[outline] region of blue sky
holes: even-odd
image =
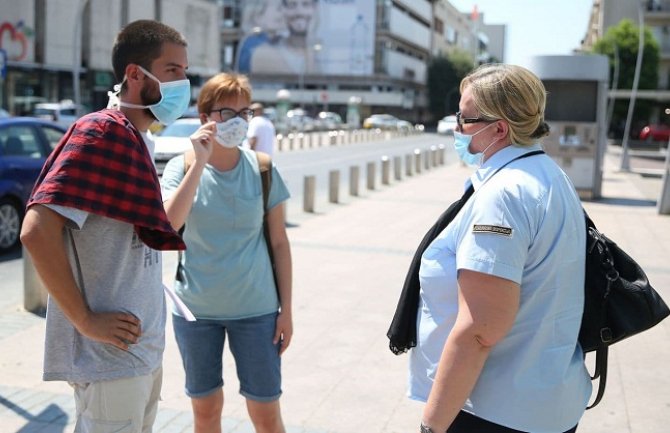
[[[536,55],[550,55],[571,54],[572,50],[579,47],[581,40],[585,35],[590,12],[592,4],[592,0],[449,0],[452,5],[463,12],[471,12],[475,4],[480,14],[484,14],[484,23],[489,24],[507,24],[507,40],[505,50],[505,62],[527,66],[529,57]]]

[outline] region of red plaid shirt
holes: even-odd
[[[152,160],[139,132],[121,111],[105,109],[85,116],[75,122],[58,144],[45,163],[27,205],[40,204],[52,204],[70,207],[133,224],[140,239],[149,247],[159,250],[185,249],[185,245],[180,237],[170,225],[162,203],[159,182]]]

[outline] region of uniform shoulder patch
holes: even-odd
[[[473,233],[490,233],[502,235],[507,236],[511,236],[513,231],[512,228],[494,225],[474,224],[473,227]]]

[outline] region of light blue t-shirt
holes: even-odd
[[[423,254],[420,271],[421,298],[418,322],[418,341],[410,356],[410,397],[424,402],[429,395],[445,341],[453,326],[458,312],[457,269],[467,269],[504,278],[520,284],[521,292],[519,309],[513,326],[507,336],[494,347],[463,410],[489,421],[518,430],[536,433],[559,433],[574,427],[582,416],[591,393],[591,381],[583,361],[583,353],[577,341],[584,302],[585,224],[581,204],[572,184],[563,171],[546,154],[516,160],[491,177],[498,168],[520,155],[539,148],[510,146],[494,154],[470,179],[476,191],[455,218]]]
[[[186,221],[183,237],[188,249],[182,254],[180,270],[183,281],[175,281],[175,291],[197,318],[227,320],[251,317],[277,312],[278,300],[269,257],[263,232],[263,203],[261,179],[255,153],[250,150],[240,148],[241,154],[238,164],[230,171],[220,171],[208,164],[203,171],[191,211]],[[170,198],[184,177],[184,159],[182,155],[170,160],[166,166],[161,181],[163,201]],[[272,180],[268,201],[269,210],[287,199],[291,195],[273,163]]]

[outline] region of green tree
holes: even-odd
[[[602,38],[594,43],[593,52],[609,56],[610,72],[611,81],[614,79],[614,72],[618,61],[619,70],[617,83],[611,83],[611,88],[624,89],[632,89],[638,52],[639,38],[639,28],[630,19],[624,19],[615,26],[610,27]],[[639,90],[650,89],[656,89],[658,84],[658,68],[660,56],[658,43],[649,28],[645,27],[644,32],[644,38],[643,57],[638,86]],[[647,124],[651,111],[657,103],[648,100],[638,99],[635,102],[635,109],[633,117],[633,125]],[[615,103],[611,123],[619,136],[624,130],[616,125],[623,125],[626,119],[629,103],[629,99],[618,99]],[[636,137],[636,131],[631,134]]]
[[[427,76],[427,85],[429,100],[429,109],[434,119],[440,119],[446,115],[458,111],[459,91],[460,82],[474,67],[470,56],[466,53],[456,51],[447,57],[443,56],[434,57],[428,67]]]

